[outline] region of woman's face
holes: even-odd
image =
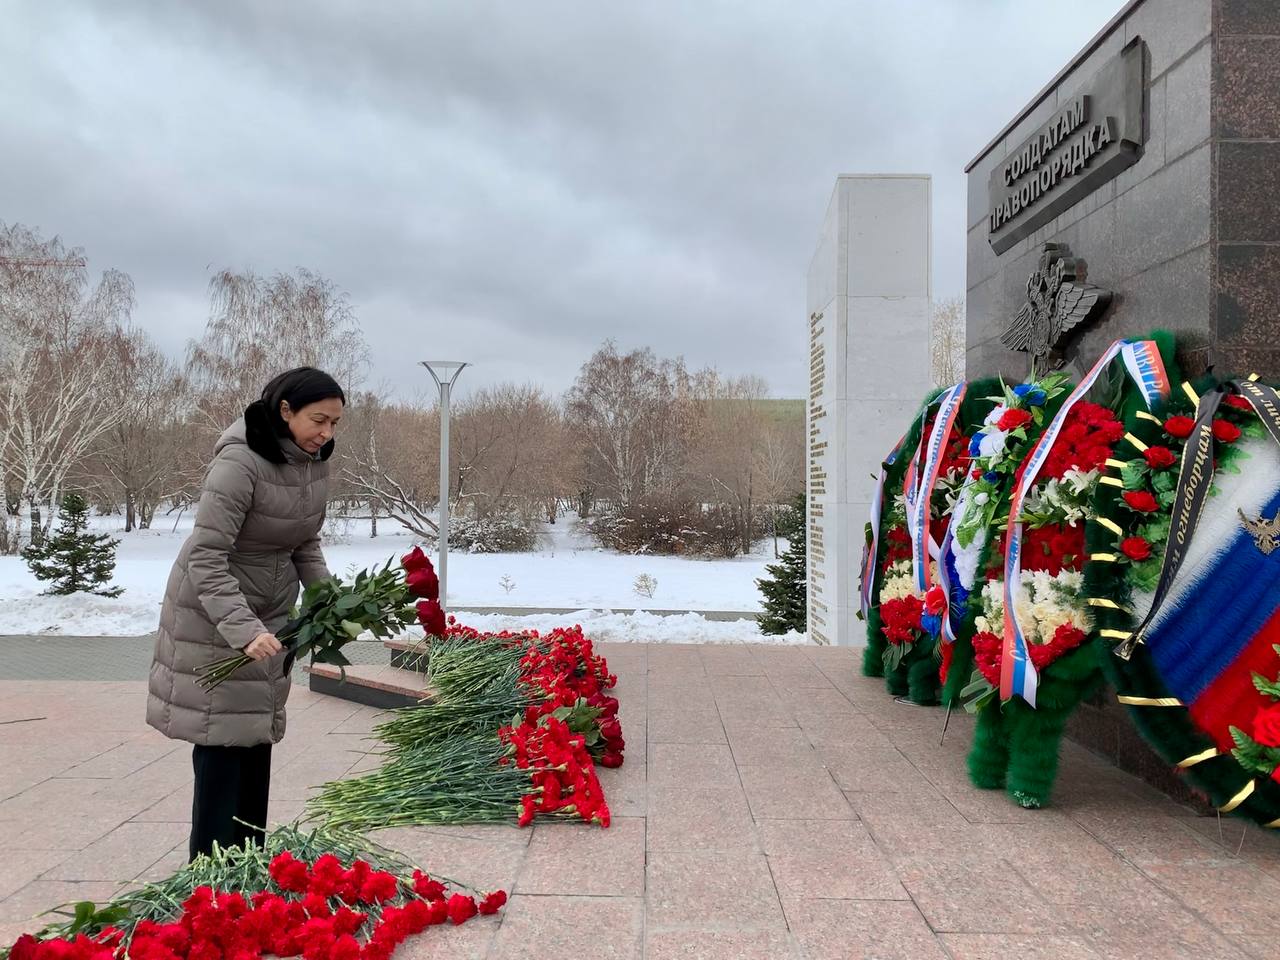
[[[336,427],[342,416],[344,408],[343,402],[336,398],[330,398],[309,404],[296,411],[292,410],[287,402],[281,401],[281,417],[285,422],[295,443],[303,450],[311,454],[316,454],[333,437]]]

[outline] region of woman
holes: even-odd
[[[195,780],[190,857],[210,851],[214,842],[227,848],[266,831],[272,745],[285,733],[285,704],[290,688],[286,657],[274,632],[286,622],[302,585],[330,576],[318,542],[327,500],[328,463],[334,447],[333,436],[346,404],[343,391],[332,377],[314,368],[301,367],[277,376],[216,443],[214,458],[205,478],[193,532],[180,552],[167,583],[149,684],[147,722],[170,738],[192,742]],[[256,660],[210,691],[196,684],[199,668],[231,655],[234,647]]]

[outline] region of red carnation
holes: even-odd
[[[453,924],[458,925],[476,916],[478,912],[477,904],[472,897],[459,893],[451,896],[448,902],[448,915]]]
[[[329,960],[359,960],[361,953],[360,943],[352,936],[348,934],[337,937],[329,951]]]
[[[1142,490],[1140,491],[1128,491],[1123,494],[1123,499],[1133,510],[1144,513],[1155,512],[1158,508],[1158,504],[1155,498],[1149,491]]]
[[[1215,439],[1223,443],[1234,443],[1241,435],[1241,429],[1234,424],[1226,420],[1218,419],[1214,421],[1212,429]]]
[[[1280,746],[1280,702],[1259,710],[1254,717],[1252,735],[1253,739],[1263,746],[1276,748]]]
[[[419,871],[415,871],[413,879],[415,892],[425,900],[443,900],[446,890],[444,884]]]
[[[290,892],[299,893],[304,892],[308,885],[308,872],[306,864],[298,860],[288,851],[284,851],[273,859],[269,867],[269,873],[273,880],[280,889]]]
[[[998,686],[1000,682],[1000,669],[1003,643],[1001,638],[991,632],[978,632],[972,639],[976,667],[985,679],[994,686]]]
[[[485,915],[490,915],[496,913],[507,901],[507,894],[502,889],[488,894],[484,897],[479,906],[479,913]]]
[[[1164,446],[1150,446],[1142,454],[1151,469],[1162,469],[1170,466],[1177,462],[1177,457],[1170,449]]]
[[[419,621],[428,636],[443,636],[446,631],[445,613],[436,599],[421,600],[417,605],[417,609]]]
[[[428,557],[419,546],[415,546],[412,551],[401,558],[401,564],[406,573],[421,569],[431,569],[431,563]]]
[[[429,563],[426,567],[410,571],[406,578],[406,584],[411,593],[416,596],[430,600],[437,600],[439,596],[439,580],[434,570]]]
[[[1253,407],[1250,401],[1246,398],[1240,395],[1231,394],[1225,397],[1224,402],[1230,406],[1251,413],[1253,412]]]
[[[1132,536],[1125,539],[1121,544],[1121,551],[1130,559],[1134,561],[1143,561],[1149,559],[1152,554],[1150,542],[1139,536]]]
[[[1023,409],[1008,409],[999,419],[996,424],[997,428],[1003,431],[1010,431],[1026,425],[1032,421],[1033,417],[1031,413]]]
[[[359,899],[366,903],[382,903],[392,899],[398,894],[398,881],[394,875],[384,872],[375,872],[364,881],[359,892]]]
[[[1167,434],[1176,438],[1183,439],[1188,438],[1194,428],[1195,422],[1192,418],[1184,416],[1172,416],[1165,421],[1164,425],[1164,429]]]
[[[39,943],[32,934],[23,934],[12,946],[9,953],[10,960],[35,960]]]

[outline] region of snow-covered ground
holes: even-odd
[[[752,621],[710,621],[694,614],[666,617],[609,613],[613,609],[757,611],[761,597],[755,583],[773,557],[771,542],[755,555],[729,560],[701,560],[623,555],[595,547],[571,518],[546,527],[539,550],[525,554],[450,554],[448,577],[450,605],[462,621],[479,627],[548,629],[556,625],[579,623],[600,641],[675,642],[805,642],[803,634],[764,638]],[[115,584],[125,588],[122,597],[110,599],[93,596],[46,597],[20,557],[0,557],[0,635],[35,634],[130,636],[154,631],[166,580],[174,558],[192,527],[190,512],[178,519],[159,517],[151,530],[123,533],[121,517],[93,518],[93,528],[119,538]],[[399,556],[414,544],[412,536],[389,522],[380,522],[378,539],[368,538],[368,522],[336,520],[326,528],[325,550],[332,571],[345,575]],[[467,607],[571,608],[574,614],[524,616],[464,615]],[[633,584],[642,573],[657,581],[652,599],[636,593]]]

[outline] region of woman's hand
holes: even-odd
[[[244,648],[244,653],[257,662],[279,654],[283,649],[281,642],[271,633],[261,633]]]

